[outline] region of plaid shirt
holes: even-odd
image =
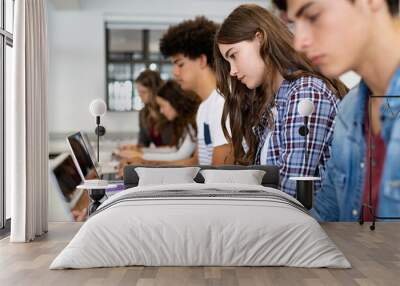
[[[330,148],[333,135],[334,121],[338,106],[338,100],[335,95],[326,85],[321,79],[309,76],[305,76],[293,81],[284,80],[275,98],[275,105],[277,109],[277,115],[274,121],[274,128],[271,130],[266,127],[266,113],[261,119],[259,125],[253,128],[254,132],[257,137],[259,142],[255,159],[255,164],[275,165],[279,167],[281,180],[280,185],[282,191],[294,196],[296,191],[296,182],[288,180],[292,176],[315,176],[322,177],[326,163],[330,156]],[[310,131],[307,137],[308,161],[306,165],[305,161],[304,138],[299,133],[299,129],[304,123],[304,118],[298,114],[298,104],[303,99],[310,99],[314,105],[314,111],[309,118],[308,127]],[[320,182],[315,182],[315,190],[318,191],[321,186]],[[265,162],[260,162],[261,157],[267,158]],[[268,144],[268,149],[263,148],[264,144]],[[261,156],[261,152],[266,152],[265,156]],[[269,137],[268,132],[272,132]]]

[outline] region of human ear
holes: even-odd
[[[205,54],[201,54],[203,55],[199,55],[201,56],[198,58],[200,65],[201,68],[206,68],[208,65],[207,60],[207,56]]]
[[[264,35],[260,32],[256,32],[255,37],[256,40],[261,44],[264,39]]]

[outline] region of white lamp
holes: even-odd
[[[309,163],[308,162],[307,141],[306,135],[307,136],[309,132],[308,126],[308,119],[310,115],[314,112],[314,106],[313,102],[309,99],[304,99],[299,102],[298,109],[298,113],[302,116],[304,117],[304,125],[299,128],[299,134],[304,137],[305,158],[305,164]]]
[[[94,116],[103,116],[106,112],[106,103],[101,99],[96,99],[91,102],[89,107],[90,113]]]
[[[300,135],[306,138],[309,132],[308,126],[308,117],[312,114],[314,110],[314,106],[311,100],[307,99],[304,99],[300,101],[298,107],[298,113],[302,116],[304,117],[304,125],[300,127],[299,132]],[[307,148],[306,146],[306,142],[305,144],[305,148]]]
[[[100,124],[100,117],[103,116],[106,112],[107,106],[106,108],[106,103],[101,99],[95,99],[90,103],[89,108],[90,113],[96,118],[96,122],[97,126],[95,130],[95,132],[97,136],[97,157],[98,163],[100,159],[99,156],[99,140],[100,136],[102,136],[106,133],[106,129],[102,126]]]
[[[303,116],[308,116],[312,114],[314,110],[314,106],[311,100],[309,99],[304,99],[300,101],[298,108],[298,112]]]
[[[313,204],[314,188],[314,181],[319,180],[321,178],[311,177],[292,177],[289,179],[296,182],[296,197],[307,209],[311,209]],[[308,118],[314,111],[314,106],[311,100],[307,99],[302,99],[299,103],[297,112],[304,117],[304,125],[299,128],[299,134],[304,137],[305,165],[309,164],[308,163],[307,136],[309,132],[308,126]]]

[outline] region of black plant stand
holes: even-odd
[[[102,189],[92,189],[88,190],[89,192],[89,196],[91,201],[89,206],[88,209],[88,214],[89,216],[95,212],[100,205],[101,204],[100,200],[101,201],[105,195],[105,190],[104,188]]]
[[[384,217],[376,216],[375,208],[370,204],[363,204],[362,208],[361,209],[359,220],[359,224],[362,225],[364,224],[364,212],[366,208],[371,214],[372,216],[372,223],[370,226],[370,230],[375,230],[375,226],[376,220],[382,219],[385,220],[400,220],[400,217]]]
[[[94,213],[101,204],[101,200],[106,196],[106,188],[109,186],[97,186],[85,184],[84,184],[77,186],[78,189],[82,189],[87,190],[90,198],[90,203],[88,209],[88,216],[89,216]],[[113,185],[108,185],[111,186]]]
[[[375,230],[375,224],[377,219],[392,220],[400,220],[400,216],[386,217],[381,217],[376,215],[376,210],[374,206],[372,206],[372,168],[369,168],[369,186],[368,203],[362,205],[359,218],[359,224],[362,225],[364,224],[364,212],[366,208],[369,211],[372,217],[372,223],[370,226],[371,231]],[[373,98],[380,98],[391,99],[396,98],[400,100],[400,96],[378,96],[370,95],[369,102],[369,109],[368,116],[369,123],[372,116],[372,112],[371,103]],[[368,138],[370,147],[372,143],[372,128],[370,123],[369,125],[369,131]],[[369,165],[372,166],[372,152],[371,149],[368,155]],[[398,116],[395,114],[391,114],[391,116]]]
[[[289,180],[297,182],[296,183],[296,198],[305,208],[309,210],[312,209],[313,205],[314,195],[315,192],[314,187],[314,183],[315,181],[319,181],[322,179],[319,177],[309,177],[303,176],[305,177],[290,177]]]

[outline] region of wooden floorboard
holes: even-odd
[[[322,225],[330,237],[343,252],[352,264],[353,269],[314,269],[279,267],[129,267],[90,269],[80,270],[48,270],[49,265],[52,261],[67,244],[80,228],[81,223],[50,223],[48,233],[31,243],[10,243],[8,238],[0,240],[0,286],[35,285],[69,286],[78,285],[125,285],[148,286],[178,286],[182,285],[207,286],[221,285],[232,286],[297,285],[311,286],[322,285],[396,286],[400,285],[400,223],[393,222],[387,223],[379,222],[375,231],[370,231],[368,225],[361,226],[356,223],[327,223]]]

